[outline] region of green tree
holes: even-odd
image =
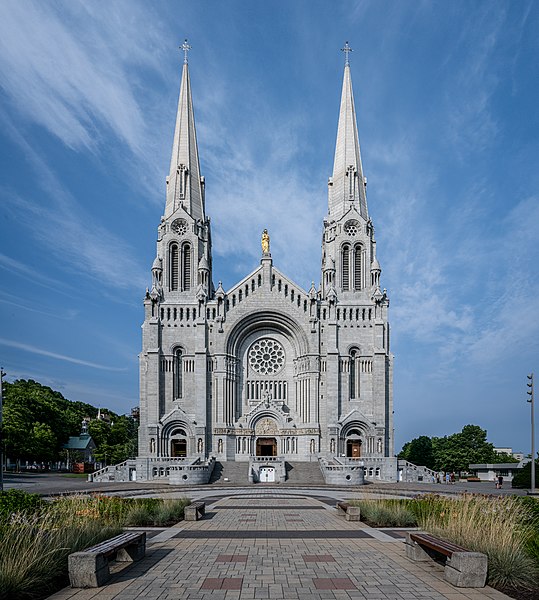
[[[461,472],[469,469],[469,464],[488,463],[492,463],[495,458],[495,454],[493,444],[487,442],[487,432],[476,425],[466,425],[460,433],[456,433],[442,438],[432,438],[435,465],[437,470]]]
[[[97,408],[83,403],[72,403],[60,393],[33,380],[17,380],[13,383],[5,382],[4,387],[4,424],[3,431],[6,456],[16,460],[48,461],[58,458],[63,446],[71,435],[79,435],[82,419],[86,416],[96,416]]]
[[[398,457],[419,466],[425,466],[428,468],[433,469],[435,465],[432,441],[428,436],[420,436],[405,444],[398,456]]]

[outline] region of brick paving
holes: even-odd
[[[263,496],[254,494],[248,498],[232,496],[215,500],[207,509],[207,518],[197,522],[181,522],[165,536],[161,535],[149,540],[146,558],[114,575],[110,583],[100,588],[81,590],[67,588],[51,596],[51,600],[132,600],[136,598],[151,600],[255,600],[260,599],[319,600],[344,599],[389,600],[500,600],[508,597],[488,587],[481,589],[455,588],[443,580],[443,567],[433,562],[415,564],[405,557],[403,542],[397,530],[373,530],[359,522],[348,522],[333,508],[312,497],[296,497],[273,495],[266,489]]]

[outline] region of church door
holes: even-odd
[[[277,442],[275,438],[258,438],[256,442],[256,456],[277,456]]]
[[[171,457],[187,457],[187,440],[183,439],[175,439],[171,441]]]
[[[346,456],[350,458],[360,458],[361,454],[361,440],[347,440],[346,447]]]
[[[261,483],[274,483],[275,481],[275,469],[272,467],[261,467],[260,470],[260,475],[259,479]]]

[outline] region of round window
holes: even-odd
[[[282,369],[285,361],[285,355],[284,350],[281,344],[275,340],[269,338],[265,338],[256,341],[252,346],[249,352],[248,359],[251,368],[257,373],[265,375],[269,375],[277,373]]]

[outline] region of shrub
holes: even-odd
[[[30,493],[17,489],[8,489],[10,490],[0,492],[0,519],[8,517],[10,514],[20,512],[34,512],[42,508],[45,503],[39,495]]]
[[[360,507],[361,519],[374,527],[412,527],[416,525],[416,518],[413,512],[402,501],[388,500],[356,500],[349,503]]]
[[[512,488],[531,488],[531,466],[532,462],[531,461],[523,466],[524,467],[515,474],[512,480]],[[539,483],[539,460],[536,458],[535,465],[535,478]]]
[[[190,500],[186,498],[161,500],[159,499],[138,499],[134,501],[125,519],[125,524],[132,526],[169,526],[183,519],[185,506],[189,504]]]

